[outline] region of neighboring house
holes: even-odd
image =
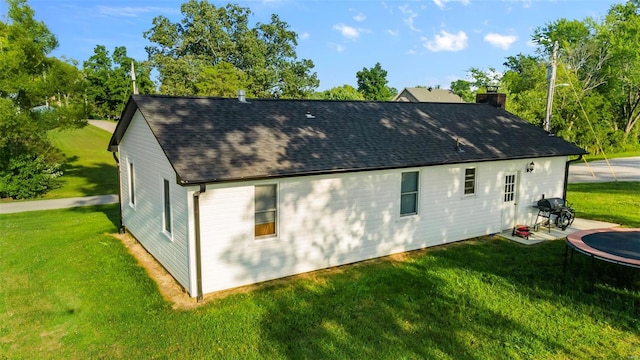
[[[449,90],[434,88],[405,88],[396,96],[391,101],[410,102],[430,102],[453,103],[463,103],[465,102],[461,97]]]
[[[320,269],[499,232],[519,224],[532,224],[538,212],[531,206],[542,197],[563,197],[566,187],[569,155],[585,154],[583,150],[493,105],[465,103],[458,104],[345,101],[231,99],[132,95],[109,143],[109,151],[118,152],[122,224],[173,276],[192,296],[202,298],[202,294]]]

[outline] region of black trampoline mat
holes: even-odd
[[[640,231],[630,231],[620,232],[613,231],[609,232],[600,232],[587,235],[582,238],[582,241],[587,245],[597,250],[628,259],[640,260]]]

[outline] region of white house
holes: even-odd
[[[509,230],[516,223],[533,224],[537,213],[532,207],[540,197],[564,197],[569,156],[586,153],[581,149],[499,108],[487,104],[286,100],[257,100],[134,95],[130,98],[108,147],[119,157],[122,226],[142,244],[192,296],[202,298],[202,294],[324,268]]]

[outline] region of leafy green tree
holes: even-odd
[[[365,100],[385,101],[389,100],[397,94],[397,90],[387,86],[387,71],[381,67],[380,63],[376,63],[375,66],[369,69],[364,68],[356,73],[358,91],[363,94]]]
[[[341,86],[335,87],[316,94],[316,98],[326,100],[364,100],[364,95],[352,86],[346,84]]]
[[[248,76],[242,71],[236,68],[231,64],[227,62],[221,62],[213,66],[204,66],[198,76],[195,84],[196,95],[204,96],[232,97],[237,95],[237,91],[241,89],[247,89],[249,84]]]
[[[605,67],[607,82],[605,89],[609,99],[611,100],[618,115],[616,124],[624,133],[624,141],[629,141],[637,146],[638,142],[638,123],[640,119],[640,50],[640,2],[635,0],[622,4],[613,5],[610,10],[601,29],[601,37],[606,45],[609,57]]]
[[[79,127],[85,124],[81,116],[82,108],[77,86],[82,87],[77,81],[80,77],[69,63],[47,56],[58,44],[56,39],[43,22],[34,20],[34,11],[27,5],[25,0],[8,0],[8,23],[0,22],[0,96],[0,197],[26,198],[36,196],[44,193],[52,187],[54,179],[60,174],[58,170],[62,157],[48,141],[47,132],[53,129]]]
[[[475,102],[475,95],[471,89],[471,83],[468,81],[462,79],[458,79],[458,80],[451,82],[450,86],[453,93],[459,96],[466,102],[470,103]]]
[[[206,1],[190,0],[181,6],[183,19],[176,24],[162,15],[153,19],[153,27],[143,34],[153,45],[146,48],[151,64],[159,71],[160,92],[177,95],[194,95],[203,89],[202,73],[207,72],[207,80],[213,80],[212,76],[223,76],[214,81],[221,86],[225,76],[230,75],[228,66],[222,65],[225,69],[215,67],[219,64],[226,62],[248,77],[247,88],[247,96],[268,97],[305,98],[311,96],[319,83],[316,73],[311,72],[314,66],[312,61],[306,59],[298,60],[295,50],[297,43],[297,34],[289,29],[289,25],[273,14],[268,24],[258,23],[253,29],[249,25],[250,9],[231,4],[218,8]],[[211,86],[207,86],[206,93],[228,93],[228,88],[215,89]],[[238,84],[244,85],[244,80]]]
[[[90,106],[87,114],[91,117],[114,119],[120,115],[129,97],[133,92],[133,87],[131,73],[131,66],[133,63],[138,92],[143,94],[154,92],[155,85],[151,79],[151,68],[146,62],[139,62],[128,56],[126,48],[122,46],[115,48],[111,56],[104,45],[97,45],[94,49],[94,54],[83,63],[83,69],[87,84],[87,99]]]

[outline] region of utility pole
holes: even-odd
[[[131,62],[131,69],[130,74],[132,82],[133,88],[133,94],[138,94],[138,90],[137,88],[136,81],[135,70],[133,60]]]
[[[556,74],[557,60],[558,42],[554,41],[553,50],[550,61],[550,68],[548,72],[548,89],[546,109],[545,119],[543,125],[543,127],[546,132],[550,132],[550,124],[553,102],[555,88]]]

